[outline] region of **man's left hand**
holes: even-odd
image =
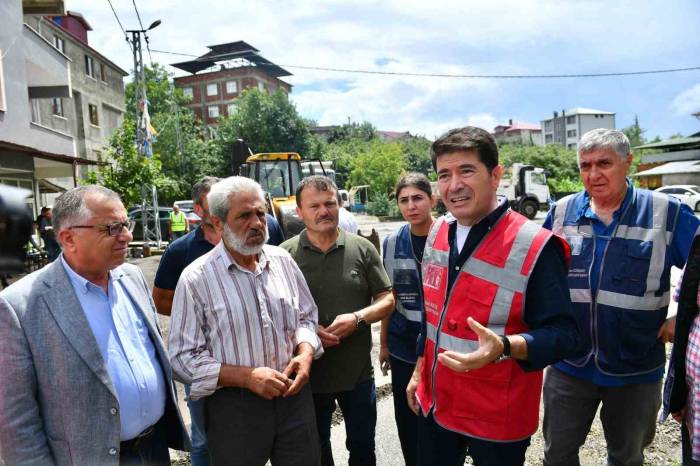
[[[348,337],[356,330],[357,324],[357,318],[353,313],[339,314],[335,319],[325,330],[335,335],[342,340],[343,339]]]
[[[658,332],[657,337],[664,343],[673,342],[675,334],[676,317],[671,317],[664,322]]]
[[[284,394],[283,397],[288,397],[297,394],[309,380],[311,366],[313,359],[313,350],[308,343],[303,343],[299,345],[299,350],[297,355],[291,359],[283,373],[289,378],[294,381]]]
[[[471,353],[460,353],[452,351],[446,351],[438,355],[438,361],[454,371],[463,372],[480,368],[494,361],[502,354],[504,349],[503,344],[499,336],[470,317],[468,317],[468,324],[473,331],[478,335],[479,348]]]

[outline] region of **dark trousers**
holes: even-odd
[[[416,462],[417,428],[418,418],[410,409],[407,402],[406,389],[415,368],[415,364],[406,362],[390,355],[391,374],[395,419],[402,452],[406,466],[415,466]]]
[[[353,389],[349,391],[330,394],[313,394],[321,452],[322,466],[333,466],[334,464],[330,439],[332,414],[336,409],[336,400],[343,414],[346,431],[346,447],[349,452],[349,466],[374,466],[376,461],[374,440],[377,414],[376,409],[376,396],[374,378],[357,384]]]
[[[209,453],[212,465],[241,466],[264,466],[269,459],[272,465],[299,466],[311,466],[318,465],[320,460],[319,445],[315,422],[312,395],[309,387],[305,386],[298,394],[286,398],[278,397],[271,400],[267,400],[246,389],[238,388],[222,388],[205,398],[205,426]]]
[[[586,380],[571,376],[551,366],[546,372],[543,391],[544,407],[543,433],[545,440],[544,464],[548,466],[579,466],[579,449],[584,444],[599,406],[602,402],[600,417],[607,445],[608,458],[606,463],[610,466],[642,466],[644,462],[643,450],[653,441],[656,427],[656,418],[661,402],[661,382],[648,384],[632,384],[615,387],[604,387],[593,384]]]
[[[122,442],[120,446],[119,459],[120,466],[169,466],[170,462],[164,417],[162,418],[154,426],[151,433],[142,437]]]
[[[692,446],[690,442],[689,432],[684,421],[681,426],[682,436],[682,466],[700,466],[700,461],[692,460]]]
[[[515,442],[496,442],[478,439],[470,437],[444,429],[436,423],[431,412],[428,417],[418,416],[418,438],[417,465],[422,466],[460,466],[464,464],[467,452],[476,466],[523,466],[525,459],[525,454],[531,438]]]

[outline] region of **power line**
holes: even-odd
[[[700,70],[700,66],[676,68],[620,72],[588,73],[552,74],[493,75],[481,74],[450,74],[384,71],[380,70],[352,69],[301,65],[285,64],[273,65],[260,64],[263,66],[276,66],[308,70],[362,74],[384,75],[418,77],[459,78],[486,79],[550,79],[573,78],[587,78],[660,74],[691,71],[696,71]],[[153,49],[153,52],[167,54],[193,57],[197,58],[197,55],[176,52],[157,50]]]
[[[117,21],[120,28],[121,29],[129,47],[131,50],[131,45],[129,42],[129,40],[125,30],[112,4],[111,0],[107,0],[115,17],[116,21]]]
[[[141,30],[144,31],[144,35],[146,43],[146,47],[149,55],[149,61],[151,65],[151,68],[153,68],[153,61],[148,37],[145,32],[141,18],[135,0],[132,0],[132,2]]]

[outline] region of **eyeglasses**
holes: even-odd
[[[134,221],[128,220],[124,222],[116,222],[105,225],[78,225],[69,227],[69,229],[78,228],[95,228],[103,232],[108,233],[109,236],[116,237],[122,234],[124,228],[130,231],[134,228]]]

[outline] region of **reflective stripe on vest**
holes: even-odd
[[[417,271],[417,265],[415,260],[411,258],[396,258],[396,245],[397,235],[390,235],[387,240],[387,248],[384,261],[385,268],[388,275],[393,283],[394,275],[394,270],[402,270]],[[408,320],[414,322],[421,322],[422,318],[422,312],[419,310],[412,310],[406,309],[400,299],[396,299],[396,310]]]
[[[654,193],[652,199],[652,228],[646,228],[621,224],[617,226],[614,237],[629,240],[652,242],[652,250],[646,282],[647,292],[642,296],[631,295],[602,290],[600,283],[597,295],[597,303],[625,309],[648,310],[655,310],[668,306],[670,299],[670,293],[666,292],[661,296],[656,296],[656,292],[660,287],[660,280],[664,270],[666,249],[672,240],[672,232],[666,231],[660,236],[658,230],[666,230],[668,210],[668,200],[666,196]],[[592,237],[594,233],[591,225],[563,225],[568,205],[573,195],[564,198],[557,204],[552,224],[552,231],[567,238],[574,235]],[[573,303],[591,303],[590,289],[571,289],[571,298]]]

